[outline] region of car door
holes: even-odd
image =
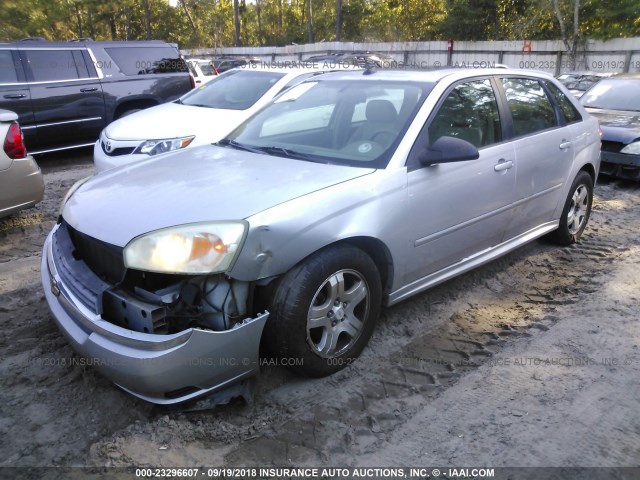
[[[7,48],[0,48],[0,108],[12,111],[18,114],[20,123],[23,131],[27,148],[31,147],[32,136],[35,136],[35,121],[32,107],[29,87],[27,83],[22,64],[18,53],[15,49]]]
[[[516,174],[516,199],[517,203],[512,220],[507,227],[506,236],[512,238],[552,220],[553,214],[560,200],[563,185],[573,164],[575,135],[572,128],[564,124],[556,111],[548,93],[538,79],[508,77],[500,81],[511,117],[511,133],[515,150]]]
[[[81,48],[44,49],[35,47],[21,48],[20,53],[29,85],[37,132],[35,144],[29,148],[33,151],[45,151],[85,144],[92,144],[97,138],[105,122],[105,107],[102,89],[95,67],[91,63],[88,54]]]
[[[500,243],[510,216],[515,193],[515,158],[512,144],[503,142],[503,129],[493,82],[486,78],[467,81],[453,87],[445,96],[421,133],[413,148],[408,160],[408,217],[412,234],[412,253],[408,258],[406,284],[473,256]],[[478,148],[480,158],[468,161],[422,166],[416,158],[419,151],[443,135],[467,140]]]

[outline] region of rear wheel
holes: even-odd
[[[569,245],[579,240],[587,224],[591,210],[593,198],[593,181],[591,177],[587,172],[581,171],[576,177],[571,187],[562,212],[558,229],[550,234],[551,239],[562,245]]]
[[[329,247],[318,252],[295,267],[285,275],[277,289],[270,310],[271,314],[265,329],[265,340],[270,351],[293,369],[304,374],[314,376],[326,376],[347,367],[361,352],[372,335],[380,309],[381,299],[380,276],[372,259],[360,249],[347,245]]]

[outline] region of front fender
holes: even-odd
[[[251,281],[283,274],[305,258],[324,247],[339,241],[355,237],[371,237],[382,241],[391,253],[395,266],[396,260],[394,253],[407,248],[401,239],[408,236],[401,231],[407,227],[403,219],[406,211],[406,169],[402,168],[393,171],[379,170],[372,174],[351,180],[323,189],[276,206],[247,218],[250,228],[241,253],[229,274],[234,279]]]

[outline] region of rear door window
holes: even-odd
[[[17,75],[15,62],[11,50],[0,50],[0,84],[9,84],[18,83],[18,79]]]
[[[557,122],[554,108],[551,102],[541,84],[536,80],[524,78],[503,78],[502,82],[509,107],[511,111],[513,123],[514,136],[518,137],[544,130],[557,126]]]
[[[36,82],[43,82],[73,80],[81,78],[76,65],[76,59],[72,50],[23,50],[22,53],[27,61],[28,68],[31,72],[31,81]]]

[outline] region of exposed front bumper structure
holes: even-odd
[[[640,180],[640,155],[636,155],[619,153],[606,151],[601,151],[601,166],[600,173],[630,180]]]
[[[64,268],[54,254],[52,245],[57,226],[49,235],[44,246],[41,268],[41,277],[46,298],[54,318],[60,329],[77,352],[88,359],[88,364],[95,366],[100,372],[124,389],[138,397],[157,404],[175,404],[220,391],[259,372],[259,347],[262,331],[268,316],[266,312],[254,318],[248,318],[229,330],[215,331],[196,328],[190,328],[178,333],[165,335],[142,333],[126,329],[104,320],[100,314],[94,312],[83,303],[61,277],[59,268]]]

